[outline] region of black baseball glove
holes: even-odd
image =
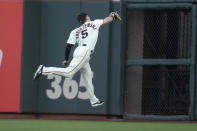
[[[110,15],[111,16],[116,20],[122,21],[120,20],[122,20],[120,16],[117,12],[111,12]]]

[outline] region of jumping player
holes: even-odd
[[[95,46],[97,42],[99,31],[100,26],[112,22],[114,19],[121,20],[120,16],[115,12],[111,12],[109,16],[103,19],[98,19],[91,21],[90,17],[85,13],[80,13],[77,17],[77,19],[81,25],[81,26],[72,30],[69,37],[67,41],[67,44],[65,52],[65,59],[62,63],[65,67],[68,63],[69,65],[65,68],[50,67],[46,67],[42,65],[39,66],[33,78],[34,80],[38,78],[42,75],[47,75],[51,74],[63,76],[67,78],[72,78],[76,72],[80,70],[81,74],[84,79],[85,86],[89,96],[90,102],[92,107],[95,107],[104,104],[104,102],[99,100],[95,95],[94,92],[94,87],[92,83],[93,73],[90,67],[89,61],[90,59],[90,55],[93,54]],[[75,50],[73,54],[73,58],[69,64],[69,54],[71,49],[77,42],[78,46]]]

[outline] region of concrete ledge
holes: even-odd
[[[32,114],[34,113],[30,114],[28,114],[24,113],[26,114],[10,113],[0,113],[0,119],[44,119],[51,120],[49,119],[56,120],[85,120],[102,121],[123,121],[122,116],[106,115],[96,115],[80,114]]]

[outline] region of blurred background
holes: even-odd
[[[197,9],[196,0],[0,0],[0,113],[0,118],[6,118],[6,115],[13,115],[13,118],[31,114],[37,118],[42,115],[76,115],[101,116],[105,119],[116,118],[126,120],[197,120],[196,59],[197,61],[196,50],[197,19],[196,17]],[[65,46],[71,30],[79,26],[76,17],[79,12],[86,12],[93,19],[102,19],[108,16],[111,11],[118,11],[122,18],[122,22],[114,21],[110,24],[101,27],[99,36],[95,51],[90,60],[91,67],[94,72],[94,77],[93,81],[95,88],[95,93],[98,98],[105,101],[104,105],[96,108],[92,108],[89,102],[85,87],[79,72],[72,80],[63,77],[50,75],[42,78],[37,81],[33,81],[33,75],[39,65],[43,64],[47,66],[62,67],[61,63],[64,59]]]

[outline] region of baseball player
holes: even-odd
[[[115,12],[111,12],[109,16],[103,19],[97,19],[92,21],[89,16],[85,13],[80,13],[77,17],[77,19],[81,25],[81,26],[72,30],[69,37],[67,41],[67,44],[65,52],[65,59],[62,63],[64,66],[69,65],[65,68],[50,67],[46,67],[42,65],[39,66],[33,78],[34,80],[38,78],[42,75],[46,75],[53,74],[63,76],[67,78],[72,78],[76,72],[80,70],[82,76],[89,96],[90,102],[92,107],[95,107],[104,104],[104,102],[99,100],[95,95],[94,92],[94,87],[92,82],[93,74],[92,70],[91,70],[89,62],[91,54],[93,54],[98,37],[99,31],[100,26],[111,22],[114,20],[121,20],[120,16]],[[69,55],[71,48],[77,43],[78,45],[73,54],[73,58],[69,64]]]

